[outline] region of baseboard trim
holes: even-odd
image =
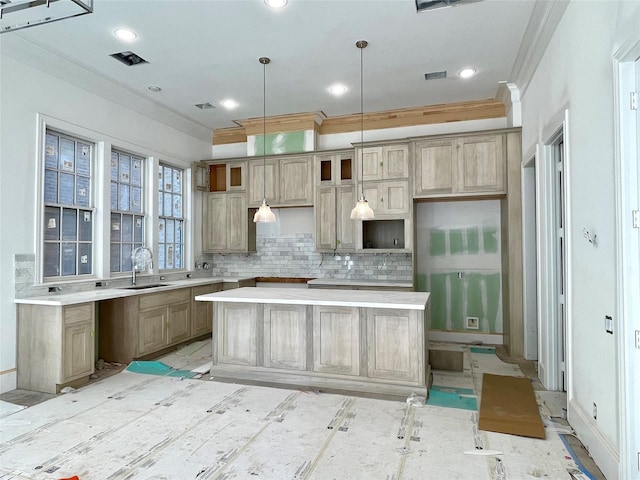
[[[568,420],[580,440],[587,449],[589,453],[605,476],[609,479],[615,479],[619,478],[619,470],[620,462],[619,453],[615,448],[601,433],[597,428],[593,420],[579,405],[572,401],[568,401]]]
[[[3,393],[17,389],[17,371],[14,367],[13,369],[5,370],[0,373],[0,393]]]

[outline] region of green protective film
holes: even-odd
[[[434,229],[430,230],[429,253],[430,256],[442,256],[446,254],[446,238],[444,230]]]
[[[472,254],[470,255],[475,255],[479,253],[479,235],[477,227],[471,227],[466,230],[467,244],[467,253]]]
[[[310,150],[307,144],[307,136],[305,131],[290,131],[292,132],[268,133],[266,136],[266,146],[264,154],[269,155],[305,152]],[[264,135],[255,135],[254,145],[256,157],[263,154],[264,140]]]
[[[499,245],[498,240],[499,236],[497,227],[485,227],[483,230],[484,253],[498,253],[498,249]]]
[[[446,330],[447,309],[447,301],[446,282],[447,274],[432,274],[429,279],[430,281],[429,290],[431,293],[430,299],[431,311],[431,324],[430,328],[437,330]]]
[[[464,240],[463,242],[464,231],[460,229],[453,229],[449,231],[450,249],[450,253],[453,255],[460,254],[464,254]]]

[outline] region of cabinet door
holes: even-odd
[[[415,166],[414,192],[416,196],[428,196],[442,194],[450,194],[454,191],[456,167],[456,157],[457,157],[455,140],[436,140],[432,141],[417,142],[415,148]]]
[[[264,197],[269,204],[275,204],[279,198],[278,183],[279,179],[278,168],[278,159],[267,159],[263,168],[263,160],[251,160],[249,163],[249,176],[248,201],[250,207],[260,206]]]
[[[240,161],[242,162],[235,162],[226,164],[226,191],[244,191],[246,188],[246,162]]]
[[[78,377],[89,375],[93,373],[94,357],[93,321],[88,323],[76,323],[64,328],[64,341],[63,364],[64,377],[62,383]]]
[[[363,190],[366,198],[375,215],[396,215],[409,213],[410,209],[410,199],[408,189],[408,181],[404,180],[398,180],[396,181],[369,182],[363,183]]]
[[[333,251],[336,247],[336,187],[318,187],[316,190],[315,215],[316,230],[315,243],[315,247],[316,251]]]
[[[196,337],[205,334],[212,332],[213,312],[213,302],[203,301],[197,301],[193,300],[191,312],[191,336]],[[192,288],[191,298],[222,290],[222,284],[216,284],[214,285],[207,285],[195,287]]]
[[[490,135],[488,136],[466,137],[458,140],[458,191],[464,193],[504,192],[504,161],[502,141],[502,135]]]
[[[382,167],[383,179],[409,178],[408,145],[393,145],[391,146],[386,146],[382,148]]]
[[[247,216],[246,197],[244,193],[234,193],[232,194],[227,194],[226,205],[227,217],[226,226],[227,224],[226,239],[226,250],[233,251],[247,251],[247,237],[248,233],[247,224],[248,221]]]
[[[307,335],[306,305],[281,305],[265,304],[264,309],[264,367],[300,370],[306,370]]]
[[[257,315],[257,305],[245,303],[218,303],[216,307],[217,341],[217,362],[223,364],[254,366],[258,363],[256,350],[257,342],[257,331],[256,327]]]
[[[282,159],[279,166],[280,182],[280,198],[276,203],[286,205],[309,205],[313,204],[313,182],[312,184],[313,173],[311,157],[304,157],[300,158],[290,158]]]
[[[203,242],[203,252],[212,252],[226,250],[227,244],[227,194],[213,193],[206,194],[203,216],[203,224],[202,228]]]
[[[167,345],[167,319],[168,311],[166,306],[139,312],[139,331],[138,335],[139,339],[138,352],[139,356],[159,350],[163,348]]]
[[[360,332],[359,309],[347,307],[313,306],[314,370],[315,372],[351,375],[358,375],[360,370]]]
[[[170,305],[168,308],[168,317],[167,328],[168,344],[173,344],[188,339],[190,336],[190,330],[191,320],[190,316],[191,308],[190,310],[191,302]]]
[[[362,181],[381,180],[384,178],[383,171],[383,151],[382,147],[366,147],[357,149],[358,164],[358,168],[362,170],[360,175],[359,173],[357,178]]]
[[[355,186],[342,186],[335,189],[336,195],[336,250],[342,252],[351,252],[355,251],[355,228],[356,222],[350,218],[351,211],[354,207],[356,202]]]
[[[405,310],[367,309],[368,377],[416,382],[420,382],[420,368],[423,349],[421,343],[422,333],[419,329],[418,317],[415,311]]]

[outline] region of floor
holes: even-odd
[[[557,392],[535,391],[547,436],[545,441],[477,430],[478,413],[473,407],[481,391],[482,373],[526,376],[518,364],[503,362],[492,349],[476,349],[462,344],[443,347],[461,350],[464,359],[462,372],[433,371],[433,384],[443,391],[458,389],[460,401],[425,404],[418,399],[394,401],[330,394],[308,389],[284,389],[219,382],[205,374],[192,375],[189,371],[210,363],[211,345],[208,341],[194,343],[158,360],[179,372],[134,373],[123,366],[106,365],[97,379],[86,387],[53,397],[18,391],[0,396],[0,479],[59,479],[77,476],[80,480],[283,479],[445,479],[502,480],[539,478],[579,480],[604,478],[587,463],[564,418],[565,397]]]

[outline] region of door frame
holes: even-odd
[[[630,211],[640,209],[639,189],[640,185],[640,173],[637,160],[640,153],[637,112],[630,109],[630,92],[640,90],[640,67],[636,66],[640,59],[640,34],[634,38],[627,39],[613,56],[614,76],[614,103],[615,107],[614,126],[615,148],[615,185],[616,299],[616,339],[618,368],[620,452],[619,477],[629,479],[640,479],[640,434],[635,426],[640,425],[640,415],[636,407],[640,402],[640,383],[635,381],[640,374],[640,352],[634,346],[634,332],[640,329],[640,300],[637,295],[640,290],[640,243],[638,232],[632,225]]]
[[[536,164],[536,192],[539,193],[536,215],[537,273],[537,308],[539,332],[538,349],[539,377],[545,388],[554,391],[562,390],[562,378],[560,372],[560,340],[556,307],[556,261],[555,192],[556,175],[554,150],[559,139],[563,140],[564,201],[565,275],[565,319],[572,319],[572,259],[571,179],[570,164],[569,109],[564,109],[553,119],[543,133],[544,143],[540,149],[542,154]],[[567,393],[567,401],[571,400],[572,344],[572,323],[567,320],[565,336],[565,386]]]

